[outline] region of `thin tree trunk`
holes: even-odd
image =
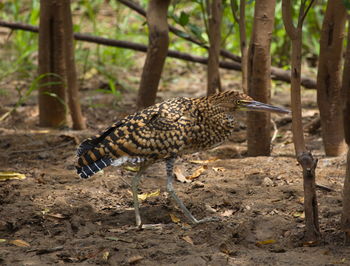
[[[240,41],[241,54],[242,78],[242,86],[243,92],[247,93],[248,91],[248,48],[246,34],[245,12],[245,0],[240,0],[240,16],[239,21]]]
[[[39,98],[39,123],[41,126],[54,127],[58,127],[65,126],[67,123],[66,108],[64,104],[66,98],[65,91],[65,86],[66,86],[64,78],[65,74],[65,65],[63,43],[64,38],[63,29],[63,18],[58,14],[62,12],[63,3],[58,0],[40,0],[40,15],[39,38],[39,76],[43,76],[45,77],[40,79]]]
[[[318,211],[315,178],[315,171],[317,164],[317,159],[314,159],[311,153],[306,150],[303,131],[301,105],[301,96],[300,92],[301,76],[301,62],[302,40],[302,28],[304,19],[313,2],[312,0],[305,12],[305,2],[302,3],[300,8],[297,28],[293,26],[292,11],[291,0],[283,0],[282,5],[282,12],[284,24],[287,32],[292,42],[291,69],[292,74],[291,77],[291,94],[292,116],[292,129],[294,146],[297,160],[302,167],[303,171],[305,224],[306,224],[305,233],[305,238],[306,240],[315,242],[319,240],[320,234],[319,230]]]
[[[322,28],[320,43],[320,51],[317,80],[317,100],[320,112],[323,142],[325,149],[326,156],[336,156],[344,152],[346,148],[344,141],[344,132],[342,120],[341,100],[341,67],[342,51],[344,32],[346,17],[346,10],[342,0],[329,0],[327,6]]]
[[[145,64],[143,70],[137,98],[137,107],[140,109],[147,107],[154,104],[158,87],[168,50],[169,40],[168,32],[169,30],[167,20],[167,13],[170,0],[150,0],[148,5],[147,14],[147,19],[149,30],[149,44]]]
[[[85,129],[86,127],[85,122],[82,115],[81,109],[77,78],[75,63],[74,52],[74,44],[73,27],[71,10],[70,5],[70,0],[61,0],[64,7],[64,11],[62,15],[64,20],[64,32],[65,42],[64,40],[65,48],[65,60],[66,72],[68,99],[69,108],[73,124],[73,129],[78,130]]]
[[[246,36],[246,32],[245,11],[245,0],[240,0],[239,10],[240,10],[239,14],[239,18],[235,11],[235,4],[234,4],[236,0],[232,0],[230,1],[231,5],[231,9],[233,16],[235,20],[239,25],[240,38],[241,60],[240,59],[241,64],[242,78],[242,83],[241,81],[243,92],[247,94],[248,92],[248,48]]]
[[[347,47],[346,52],[343,72],[342,87],[342,98],[345,99],[343,112],[344,122],[345,140],[348,146],[347,161],[346,173],[344,182],[343,195],[343,200],[342,225],[342,229],[345,233],[345,244],[350,246],[350,74],[349,76],[350,70],[350,27],[348,28],[347,43]]]
[[[270,103],[270,90],[271,82],[270,77],[271,69],[270,43],[274,24],[275,0],[256,0],[254,18],[253,31],[250,43],[248,61],[248,94],[258,101],[266,103]],[[249,112],[247,118],[247,126],[248,154],[252,156],[266,155],[270,155],[270,142],[271,138],[270,134],[271,126],[269,113]]]
[[[211,0],[207,2],[209,3],[208,9],[209,37],[209,44],[210,42],[209,51],[208,61],[207,78],[207,95],[213,94],[221,90],[221,86],[219,68],[219,60],[221,40],[221,27],[222,9],[222,5],[221,0]]]

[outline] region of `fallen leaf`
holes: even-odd
[[[26,178],[27,177],[23,174],[22,174],[15,172],[0,172],[0,181],[13,180],[22,180]]]
[[[169,214],[171,219],[173,223],[179,223],[181,221],[180,218],[179,218],[175,215],[171,213]]]
[[[212,169],[216,172],[222,172],[226,171],[226,169],[222,167],[213,167]]]
[[[0,243],[8,241],[5,239],[0,239]]]
[[[222,213],[219,215],[223,217],[228,217],[232,215],[234,211],[231,209],[230,210],[226,210]]]
[[[304,197],[299,197],[297,200],[298,203],[303,204],[304,204]]]
[[[215,158],[211,158],[207,160],[190,160],[189,162],[196,164],[207,164],[215,161],[219,159],[217,158],[213,157]]]
[[[160,191],[159,189],[154,192],[148,193],[138,194],[138,199],[142,201],[143,201],[150,197],[156,197],[160,195]]]
[[[276,243],[276,240],[272,239],[268,239],[268,240],[261,241],[257,241],[256,244],[257,245],[265,245],[272,244]]]
[[[188,179],[187,179],[185,175],[183,173],[182,169],[180,167],[176,166],[175,167],[173,172],[177,180],[183,183],[189,183],[192,181]]]
[[[304,219],[305,217],[305,213],[303,212],[294,212],[293,215],[293,217],[297,218],[301,218]]]
[[[129,264],[133,264],[137,262],[138,262],[144,258],[143,256],[137,255],[135,256],[130,257],[127,261]]]
[[[65,219],[66,217],[59,213],[54,213],[50,214],[52,213],[48,213],[44,215],[52,218],[61,219]]]
[[[106,252],[103,252],[102,256],[102,260],[107,261],[108,261],[108,260],[110,253],[108,251],[104,251]]]
[[[313,247],[317,245],[318,245],[319,242],[317,241],[305,241],[307,242],[303,242],[303,246],[306,246]]]
[[[17,239],[18,240],[13,240],[8,243],[10,243],[17,246],[22,247],[30,247],[30,244],[23,240]]]
[[[83,80],[84,79],[88,80],[95,76],[98,72],[99,71],[95,68],[92,68],[86,72],[85,73],[83,76]]]
[[[186,241],[188,243],[192,245],[194,245],[193,241],[189,236],[185,236],[181,238]]]
[[[219,247],[219,249],[222,253],[232,256],[232,255],[236,255],[237,253],[237,251],[233,250],[232,247],[231,247],[227,244],[226,243],[222,243]]]
[[[123,167],[125,170],[133,172],[139,172],[140,171],[140,167],[138,166],[133,166],[127,165]]]
[[[186,179],[192,180],[199,177],[207,168],[208,170],[208,166],[207,165],[203,165],[201,166],[195,170],[192,174],[186,177]]]
[[[44,215],[46,215],[48,212],[49,214],[50,209],[46,208],[40,212]]]

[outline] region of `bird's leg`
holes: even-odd
[[[141,220],[139,208],[138,193],[138,188],[139,182],[143,173],[145,169],[146,168],[141,167],[138,173],[133,177],[132,182],[132,189],[133,197],[134,207],[136,222],[136,227],[140,227],[141,225]]]
[[[186,207],[179,197],[176,194],[173,187],[173,179],[174,177],[173,170],[175,159],[176,158],[172,157],[166,160],[167,184],[167,190],[168,192],[176,202],[182,210],[187,218],[194,224],[196,224],[213,221],[218,221],[219,219],[220,218],[214,217],[210,217],[199,220],[196,219]]]
[[[138,173],[133,177],[132,182],[132,188],[134,207],[136,223],[136,227],[139,229],[157,229],[162,227],[162,225],[160,224],[142,224],[139,208],[138,191],[138,187],[141,177],[145,170],[149,165],[149,164],[142,165]]]

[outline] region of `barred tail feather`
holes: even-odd
[[[88,165],[85,165],[81,167],[79,166],[76,167],[77,172],[80,177],[85,179],[90,177],[96,173],[100,171],[104,168],[110,165],[111,165],[113,160],[110,158],[104,157]]]

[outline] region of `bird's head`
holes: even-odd
[[[249,96],[243,93],[240,93],[236,91],[227,91],[225,92],[216,94],[212,96],[214,101],[218,105],[228,109],[231,111],[241,110],[242,111],[257,111],[261,112],[282,113],[287,114],[291,112],[284,108],[279,107],[268,104],[263,103],[255,100]]]

